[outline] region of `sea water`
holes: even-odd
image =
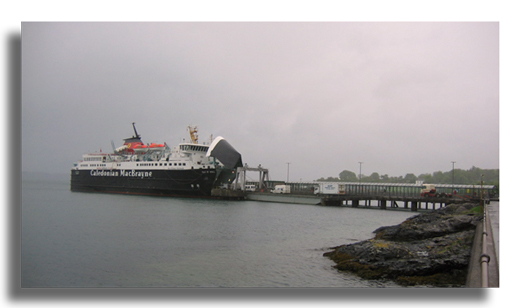
[[[298,287],[346,287],[399,287],[391,281],[366,280],[349,273],[336,271],[332,261],[322,255],[331,247],[372,238],[374,230],[382,226],[398,224],[416,213],[409,211],[386,210],[248,201],[228,201],[201,199],[136,196],[70,192],[68,175],[56,176],[23,174],[22,179],[21,230],[21,287]]]

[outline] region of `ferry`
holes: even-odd
[[[133,122],[134,136],[124,139],[124,144],[116,149],[113,144],[113,153],[107,153],[100,152],[84,154],[81,160],[73,164],[71,171],[71,181],[70,190],[76,192],[97,192],[161,196],[184,197],[211,197],[211,189],[232,183],[236,176],[236,167],[242,167],[241,155],[222,137],[215,138],[209,145],[199,144],[197,127],[188,126],[190,137],[190,142],[184,142],[172,147],[165,143],[144,144]]]

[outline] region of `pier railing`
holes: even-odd
[[[481,268],[481,288],[485,288],[489,287],[489,267],[490,257],[487,252],[488,231],[487,222],[488,218],[487,209],[485,202],[481,202],[481,206],[483,213],[483,218],[482,225],[483,223],[482,232],[482,244],[480,260]]]

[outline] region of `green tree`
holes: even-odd
[[[346,170],[344,170],[339,174],[339,178],[341,181],[350,182],[354,182],[358,181],[358,177],[357,176],[354,172]]]
[[[368,182],[373,182],[371,183],[378,182],[380,181],[380,177],[378,173],[377,172],[373,172],[370,176],[366,178],[367,183]]]
[[[405,175],[404,180],[407,183],[415,183],[417,181],[417,177],[413,174],[411,173],[409,173]]]
[[[418,176],[418,179],[424,182],[425,183],[433,183],[433,178],[431,174],[422,174]]]
[[[340,181],[340,179],[336,177],[334,177],[322,178],[324,177],[320,178],[316,181],[330,181],[335,182]]]
[[[445,177],[444,173],[441,171],[437,171],[433,173],[433,182],[436,183],[447,183]]]

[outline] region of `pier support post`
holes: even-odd
[[[408,201],[404,201],[404,208],[407,209],[408,209]]]
[[[418,211],[418,202],[416,201],[412,201],[411,204],[411,211],[416,212]]]
[[[356,207],[355,208],[359,207],[359,200],[352,200],[352,207]]]
[[[385,200],[380,200],[381,208],[382,209],[386,209],[386,205],[387,201]]]

